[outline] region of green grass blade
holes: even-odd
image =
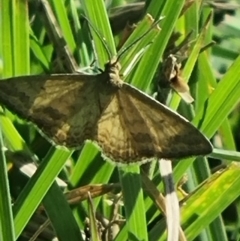
[[[239,165],[232,164],[231,166],[222,172],[214,174],[196,193],[189,197],[182,209],[182,219],[183,227],[186,227],[185,233],[188,240],[192,240],[199,234],[202,229],[208,225],[232,202],[237,198],[239,194],[235,191],[238,186],[240,181],[239,174]]]
[[[13,219],[10,190],[8,179],[7,170],[7,164],[4,153],[4,147],[2,135],[1,126],[0,127],[0,149],[1,147],[0,156],[0,231],[1,229],[0,235],[0,239],[3,240],[10,241],[14,241],[15,239],[15,233]]]
[[[67,240],[76,241],[83,241],[83,239],[76,221],[73,215],[72,216],[72,211],[62,191],[56,183],[55,181],[48,191],[47,195],[44,197],[43,202],[44,207],[53,226],[58,238],[59,239],[63,241],[69,241]]]
[[[50,152],[38,168],[36,172],[25,187],[16,201],[13,208],[14,212],[14,219],[16,234],[16,238],[20,235],[33,213],[36,209],[51,186],[57,176],[63,167],[64,164],[71,154],[67,151],[61,150],[54,151]]]
[[[100,35],[100,39],[90,25],[90,30],[91,34],[93,37],[95,47],[95,51],[97,54],[97,58],[98,64],[101,69],[103,69],[105,63],[106,63],[111,59],[108,59],[112,57],[117,54],[116,53],[115,46],[113,38],[110,27],[109,21],[107,15],[106,9],[103,1],[101,0],[96,0],[98,1],[93,0],[85,1],[82,0],[80,1],[82,5],[87,18],[93,26],[93,27]],[[107,45],[107,50],[103,44],[103,40]],[[107,52],[108,50],[110,55],[109,57]]]
[[[120,179],[123,191],[124,205],[126,214],[126,218],[128,233],[128,240],[148,240],[147,228],[145,214],[144,198],[143,195],[139,170],[139,166],[128,166],[123,168],[119,168],[120,175]]]

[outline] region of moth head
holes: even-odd
[[[105,64],[105,71],[106,71],[111,74],[115,74],[119,75],[119,72],[121,68],[121,64],[119,62],[117,57],[113,57],[109,62]]]

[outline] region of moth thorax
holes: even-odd
[[[109,78],[110,84],[111,82],[114,86],[121,87],[123,82],[120,78],[119,75],[119,74],[121,67],[120,63],[115,59],[117,58],[113,58],[110,62],[105,65],[105,72],[108,73],[109,77]]]

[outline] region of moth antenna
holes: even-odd
[[[82,15],[82,16],[87,22],[92,29],[98,37],[99,39],[102,43],[107,53],[109,61],[110,61],[113,55],[111,52],[109,47],[105,39],[103,38],[105,37],[102,37],[98,30],[94,27],[90,21],[86,16]]]
[[[158,25],[158,23],[165,17],[161,17],[161,18],[154,22],[148,30],[139,37],[133,41],[130,45],[125,47],[120,53],[117,58],[116,62],[118,62],[122,55],[128,50],[132,47],[139,41],[147,35],[152,29]]]

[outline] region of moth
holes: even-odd
[[[75,74],[64,74],[29,76],[14,77],[0,81],[0,104],[16,114],[21,118],[34,123],[43,134],[56,144],[72,148],[77,148],[81,146],[85,140],[90,140],[96,143],[102,150],[103,154],[118,163],[142,162],[154,158],[164,158],[168,159],[183,158],[195,155],[205,155],[212,152],[212,146],[206,137],[186,119],[180,115],[133,86],[124,82],[119,75],[120,65],[116,58],[114,58],[106,64],[103,72],[95,75]]]

